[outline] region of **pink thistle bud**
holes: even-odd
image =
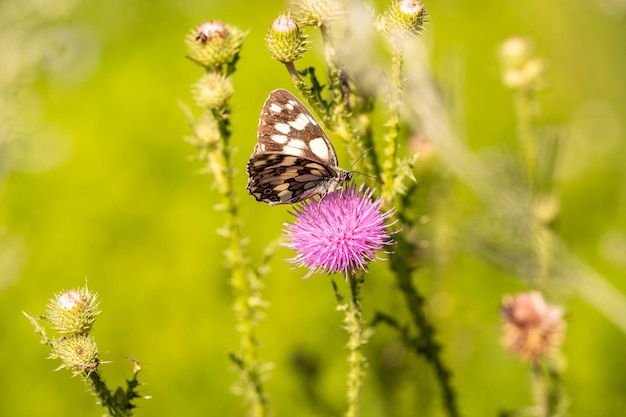
[[[225,27],[223,23],[218,20],[206,22],[200,25],[197,31],[196,40],[200,40],[203,44],[204,43],[211,39],[216,38],[224,38],[225,34]]]

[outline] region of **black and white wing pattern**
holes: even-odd
[[[247,189],[257,200],[273,205],[282,204],[294,204],[311,198],[317,195],[322,198],[352,178],[352,173],[339,168],[336,153],[328,137],[311,113],[294,95],[283,89],[278,89],[271,92],[263,107],[260,117],[258,129],[258,141],[247,165],[248,180]]]

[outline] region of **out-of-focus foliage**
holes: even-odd
[[[219,19],[249,31],[234,78],[232,136],[245,232],[250,239],[250,254],[260,260],[264,247],[280,234],[289,208],[264,206],[245,194],[245,163],[255,143],[259,111],[270,90],[281,87],[293,90],[287,71],[265,49],[266,30],[285,5],[271,2],[111,1],[104,2],[9,0],[0,2],[0,355],[2,359],[0,415],[19,417],[45,415],[84,416],[101,414],[79,380],[55,369],[21,311],[39,314],[52,294],[85,283],[99,294],[102,312],[94,329],[103,358],[102,373],[118,386],[131,372],[126,356],[136,357],[142,365],[143,394],[154,397],[141,403],[137,416],[243,415],[240,399],[229,392],[235,378],[228,355],[237,345],[227,271],[223,264],[224,239],[215,233],[223,220],[213,207],[219,200],[209,179],[189,157],[195,151],[182,139],[189,131],[179,101],[190,103],[190,86],[200,77],[200,69],[185,58],[184,36],[201,21]],[[626,100],[625,0],[550,2],[536,0],[524,2],[426,2],[430,20],[423,38],[431,53],[433,72],[453,113],[456,131],[482,159],[508,167],[502,151],[517,152],[512,94],[501,84],[497,47],[507,37],[518,34],[533,40],[536,53],[547,61],[546,89],[538,95],[542,122],[564,128],[556,170],[561,210],[554,229],[569,251],[620,291],[626,293]],[[482,203],[448,166],[430,170],[436,159],[418,138],[414,144],[422,151],[414,172],[419,182],[414,215],[423,217],[421,268],[414,280],[426,296],[453,378],[463,416],[495,416],[499,410],[529,405],[528,369],[501,348],[499,306],[502,295],[527,289],[527,283],[514,276],[515,258],[488,263],[474,248],[461,246],[453,226],[464,224],[480,229]],[[281,260],[294,254],[281,248],[265,283],[264,297],[270,304],[259,330],[261,360],[275,364],[267,388],[277,416],[336,416],[344,410],[346,340],[329,278],[318,274],[307,280]],[[626,407],[626,334],[597,307],[567,290],[550,295],[565,308],[568,325],[564,345],[564,384],[572,415],[619,415]],[[369,361],[362,399],[362,416],[443,415],[430,369],[405,351],[389,328],[379,327],[364,350]],[[404,309],[383,262],[373,265],[363,288],[363,312],[368,319],[379,309],[402,316]],[[314,46],[304,59],[312,63],[320,61],[319,38]],[[382,55],[376,42],[360,53],[368,59]],[[343,168],[349,168],[345,150],[337,146]]]

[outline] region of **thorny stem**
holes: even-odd
[[[244,394],[250,405],[249,415],[255,417],[262,417],[268,415],[267,404],[267,397],[262,386],[260,365],[258,359],[257,348],[258,344],[254,333],[254,329],[258,321],[258,312],[257,307],[261,304],[260,297],[261,284],[256,274],[249,270],[242,243],[243,239],[240,221],[238,215],[238,204],[232,181],[234,169],[231,160],[232,152],[229,142],[230,133],[228,112],[218,113],[214,112],[214,116],[217,120],[222,142],[220,148],[221,152],[208,152],[207,158],[220,160],[214,164],[209,163],[222,196],[222,202],[226,218],[226,230],[229,240],[229,246],[227,257],[231,264],[232,271],[231,284],[234,290],[235,299],[234,308],[237,322],[236,327],[240,335],[240,345],[236,360],[240,374],[240,383]]]
[[[323,40],[325,56],[329,74],[329,83],[332,94],[333,112],[331,116],[333,121],[332,126],[332,131],[343,139],[345,146],[352,161],[356,161],[363,153],[363,141],[353,123],[352,114],[348,101],[344,95],[340,71],[337,66],[335,50],[331,38],[330,29],[325,23],[320,26]],[[373,155],[367,155],[362,160],[367,173],[375,173],[374,167],[375,165],[372,161]]]
[[[295,86],[305,98],[306,102],[312,107],[313,107],[318,116],[324,121],[325,125],[329,125],[330,121],[327,110],[319,98],[315,94],[312,88],[310,88],[302,78],[296,69],[294,62],[289,62],[285,64]],[[314,74],[310,76],[314,77]]]
[[[451,383],[451,372],[444,363],[441,357],[442,346],[436,340],[435,329],[426,316],[424,310],[425,300],[414,285],[411,278],[412,269],[407,260],[410,259],[412,247],[401,232],[395,236],[396,242],[395,251],[390,259],[391,265],[396,277],[398,285],[404,297],[414,322],[418,330],[421,350],[415,352],[421,354],[433,368],[442,393],[444,407],[449,417],[456,417],[460,416],[456,401],[456,395]]]
[[[384,142],[383,179],[384,184],[383,189],[383,198],[388,201],[392,201],[395,194],[395,183],[394,179],[397,162],[398,141],[400,120],[399,113],[400,94],[403,89],[402,75],[403,59],[401,48],[398,46],[394,47],[392,61],[392,72],[391,79],[392,83],[390,91],[389,104],[389,119],[385,125],[388,129],[384,137]]]
[[[350,286],[350,298],[347,305],[342,306],[346,314],[344,321],[346,329],[349,335],[348,347],[349,351],[348,362],[349,368],[347,382],[348,387],[347,392],[348,409],[346,413],[346,417],[357,417],[359,414],[359,404],[362,381],[366,359],[362,351],[362,347],[367,341],[367,337],[363,331],[363,323],[361,306],[360,301],[360,286],[363,282],[353,273],[349,273],[347,278]]]

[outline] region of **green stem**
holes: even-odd
[[[108,415],[114,417],[128,417],[132,416],[132,411],[129,409],[124,407],[116,401],[116,396],[113,395],[100,376],[99,372],[95,371],[84,375],[85,381],[96,397],[101,405],[107,408]]]
[[[296,69],[294,62],[285,63],[285,64],[294,84],[306,100],[307,104],[312,107],[319,117],[323,120],[325,125],[329,126],[331,122],[327,108],[324,104],[319,96],[319,91],[315,91],[314,88],[308,86],[306,82],[302,78]],[[305,70],[305,74],[309,74],[315,87],[315,75],[313,69],[309,68],[308,70]]]
[[[359,414],[359,402],[363,376],[366,363],[366,359],[362,351],[362,346],[367,342],[367,338],[363,332],[363,323],[361,306],[360,301],[360,286],[362,282],[354,273],[349,273],[348,278],[350,289],[350,299],[347,306],[345,321],[345,327],[349,335],[348,347],[349,351],[348,362],[349,368],[347,382],[348,387],[347,391],[348,409],[346,413],[346,417],[357,417]]]
[[[382,196],[387,201],[392,201],[395,195],[395,183],[394,179],[396,174],[398,143],[400,121],[399,110],[400,96],[403,89],[402,75],[403,59],[402,50],[400,46],[394,47],[392,61],[391,88],[389,100],[388,116],[388,120],[386,124],[387,131],[383,138],[384,142],[384,158],[382,166],[383,172],[383,183],[384,181]]]
[[[342,85],[341,74],[336,62],[336,54],[332,41],[329,27],[323,23],[320,27],[323,39],[326,62],[328,68],[330,89],[332,94],[332,115],[331,113],[332,124],[331,128],[333,132],[342,138],[352,161],[360,160],[365,168],[366,172],[372,175],[375,173],[375,164],[373,161],[373,154],[366,155],[366,157],[359,159],[364,154],[363,141],[358,131],[354,126],[353,119],[353,114],[346,96],[349,92],[344,92]]]

